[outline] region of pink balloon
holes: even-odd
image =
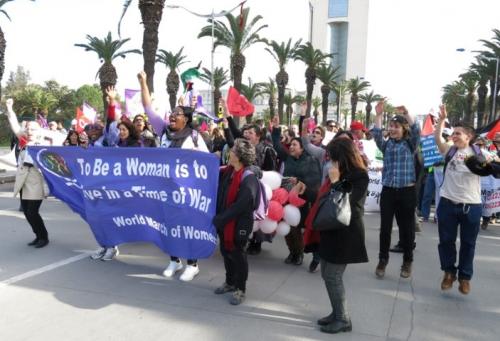
[[[286,203],[288,200],[289,193],[283,188],[279,188],[275,190],[274,189],[271,200],[274,200],[278,202],[282,205],[286,204]]]
[[[283,218],[284,212],[283,207],[278,201],[272,200],[269,203],[268,212],[267,217],[271,220],[275,221],[279,221]]]

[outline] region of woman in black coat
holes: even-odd
[[[245,300],[246,284],[248,276],[248,265],[245,247],[253,228],[253,213],[260,202],[260,185],[254,171],[249,168],[255,161],[255,148],[249,141],[240,138],[235,140],[234,144],[229,153],[229,166],[222,170],[220,175],[216,215],[213,219],[213,223],[217,230],[220,240],[220,250],[223,257],[226,273],[226,279],[222,286],[214,290],[215,294],[233,293],[230,303],[236,306]]]
[[[321,327],[321,331],[329,333],[352,331],[352,325],[346,307],[345,292],[343,282],[343,274],[346,268],[347,264],[368,262],[365,244],[363,214],[369,179],[365,165],[361,156],[353,142],[349,139],[343,138],[338,138],[331,141],[326,148],[332,161],[332,166],[329,172],[331,186],[335,186],[340,181],[345,181],[343,188],[352,190],[350,194],[351,220],[349,226],[344,229],[320,232],[319,252],[321,259],[321,273],[324,280],[332,308],[332,313],[317,321]]]

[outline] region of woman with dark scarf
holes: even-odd
[[[233,292],[230,302],[233,306],[241,304],[245,300],[246,284],[248,276],[248,265],[245,247],[253,228],[253,213],[259,203],[260,193],[260,186],[254,170],[248,169],[255,161],[255,147],[248,141],[239,137],[235,142],[229,153],[229,166],[221,170],[217,203],[217,215],[213,218],[213,223],[217,230],[220,240],[220,251],[224,258],[224,264],[226,272],[226,281],[213,292],[217,294],[223,294],[229,292]]]
[[[161,132],[161,147],[166,148],[178,148],[196,150],[204,152],[209,152],[203,138],[191,126],[193,110],[191,107],[181,106],[176,107],[169,117],[168,122],[154,112],[146,80],[146,73],[142,70],[138,75],[141,91],[142,103],[149,120],[153,126],[153,130],[157,132]],[[198,264],[196,259],[188,259],[186,269],[180,277],[181,281],[191,281],[199,272]],[[179,258],[172,255],[170,263],[163,273],[167,277],[171,277],[183,268],[183,265]]]
[[[134,125],[128,120],[122,120],[117,126],[119,130],[119,140],[117,144],[118,147],[141,147],[142,145],[139,134],[136,129]]]
[[[318,250],[321,260],[321,274],[326,287],[332,310],[329,315],[318,320],[322,332],[329,333],[347,332],[352,330],[351,320],[347,311],[343,278],[347,264],[369,262],[365,245],[363,213],[369,179],[366,168],[362,157],[353,141],[347,138],[337,137],[328,144],[327,151],[332,162],[327,179],[320,188],[317,198],[310,211],[305,223],[306,227],[304,238],[306,248]],[[341,191],[350,192],[351,221],[348,227],[344,229],[317,232],[313,230],[313,222],[319,209],[319,199],[328,193],[333,186],[340,186]]]

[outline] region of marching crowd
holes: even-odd
[[[82,134],[71,128],[63,145],[89,147],[139,147],[182,148],[214,153],[220,157],[220,170],[216,214],[212,219],[219,238],[226,273],[225,282],[214,290],[215,294],[231,293],[230,304],[237,305],[244,301],[249,270],[246,254],[259,255],[264,242],[272,240],[273,235],[259,231],[253,232],[254,212],[259,205],[262,189],[259,181],[263,171],[276,171],[283,175],[282,187],[297,194],[306,203],[300,208],[301,220],[285,237],[289,253],[284,262],[293,265],[302,265],[305,252],[313,254],[308,271],[315,272],[320,268],[331,306],[331,313],[317,321],[322,332],[333,333],[352,331],[352,324],[347,310],[343,277],[347,264],[368,262],[364,233],[364,207],[369,181],[368,173],[369,161],[363,150],[363,138],[371,136],[383,155],[382,190],[380,197],[380,232],[378,262],[375,271],[376,277],[383,279],[388,264],[394,216],[400,233],[396,249],[403,253],[400,275],[404,279],[411,276],[419,211],[422,221],[429,221],[434,192],[439,236],[438,252],[443,274],[441,290],[449,290],[458,279],[460,293],[468,294],[471,289],[475,244],[482,220],[480,176],[495,174],[496,154],[480,148],[485,140],[476,140],[473,128],[462,125],[444,127],[447,119],[446,107],[441,107],[434,138],[445,162],[429,168],[422,168],[420,149],[420,127],[404,106],[397,108],[398,113],[389,120],[387,130],[382,125],[384,102],[377,103],[374,127],[369,131],[358,121],[352,122],[349,131],[341,130],[334,121],[328,121],[326,127],[313,124],[311,120],[301,117],[298,127],[281,125],[277,115],[269,122],[258,120],[239,128],[221,100],[224,117],[221,123],[203,131],[194,123],[195,103],[180,103],[166,119],[154,111],[144,72],[138,74],[144,112],[130,119],[115,115],[115,89],[110,87],[106,89],[108,104],[106,122],[88,124]],[[48,127],[46,121],[30,121],[20,124],[13,110],[13,100],[6,101],[9,122],[14,133],[21,142],[14,193],[20,195],[22,210],[35,235],[35,239],[27,245],[42,248],[49,244],[48,233],[39,211],[46,194],[43,177],[26,151],[26,146],[46,144],[39,132]],[[317,230],[314,220],[321,211],[324,199],[334,191],[349,195],[350,220],[344,228]],[[180,280],[191,281],[200,271],[197,259],[188,259],[184,262],[172,254],[163,275],[170,278],[183,269]],[[91,256],[95,260],[111,261],[119,253],[117,245],[101,245]],[[456,238],[460,232],[460,245],[457,258]],[[500,146],[500,136],[497,137],[494,146]],[[483,225],[489,221],[489,217],[483,217]]]

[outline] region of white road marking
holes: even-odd
[[[83,253],[57,262],[42,267],[7,279],[0,282],[0,285],[10,285],[18,282],[50,271],[69,264],[76,262],[89,256],[89,253]]]

